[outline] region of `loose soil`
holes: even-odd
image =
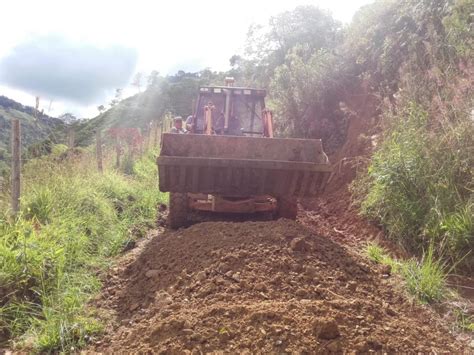
[[[400,283],[388,270],[373,264],[337,239],[348,232],[335,232],[336,241],[330,236],[321,236],[311,225],[316,213],[309,213],[299,222],[285,220],[262,222],[204,222],[183,230],[159,232],[138,248],[123,262],[109,272],[102,295],[94,303],[103,311],[109,325],[106,335],[96,342],[91,350],[106,353],[121,351],[164,353],[201,352],[328,352],[354,351],[359,352],[459,352],[462,347],[435,313],[428,308],[419,305],[404,294],[396,285]]]

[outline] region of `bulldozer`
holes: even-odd
[[[203,86],[199,88],[198,96],[193,109],[193,113],[186,121],[188,130],[186,134],[162,133],[161,150],[157,160],[159,175],[159,189],[163,192],[169,192],[169,205],[168,224],[173,230],[187,225],[190,213],[196,211],[205,211],[219,213],[251,214],[261,212],[271,213],[274,218],[297,219],[297,199],[301,197],[314,197],[321,193],[331,172],[330,164],[319,139],[274,138],[273,113],[265,107],[266,90],[234,86],[232,78],[226,78],[226,86]]]

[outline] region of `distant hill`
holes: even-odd
[[[158,120],[163,116],[165,106],[162,101],[163,97],[158,89],[154,90],[148,90],[125,99],[116,104],[104,112],[89,120],[83,120],[70,124],[76,132],[76,137],[75,144],[81,146],[86,146],[91,144],[94,139],[94,134],[98,128],[105,131],[113,127],[134,128],[145,129],[151,121]]]
[[[32,107],[23,105],[15,101],[4,96],[0,96],[0,176],[8,169],[10,157],[10,147],[11,119],[16,118],[20,120],[21,126],[21,138],[23,151],[26,152],[28,147],[39,142],[49,139],[56,141],[61,136],[64,131],[65,125],[60,119],[49,116],[38,111],[36,120],[34,115],[35,109]]]
[[[196,73],[187,73],[180,71],[176,75],[164,77],[156,77],[153,83],[149,85],[146,90],[133,96],[121,100],[105,111],[91,119],[77,119],[72,115],[67,113],[58,118],[52,117],[38,112],[36,120],[34,116],[36,110],[32,107],[23,105],[4,96],[0,96],[0,175],[4,173],[9,165],[10,155],[10,142],[11,118],[17,118],[21,120],[22,142],[24,156],[47,154],[52,144],[66,143],[66,135],[67,129],[72,128],[75,132],[75,146],[87,146],[94,143],[95,132],[99,129],[105,131],[113,127],[136,128],[144,130],[148,128],[151,121],[160,121],[166,112],[185,117],[192,113],[192,103],[197,94],[200,85],[215,84],[223,83],[224,74],[211,71],[207,69]]]
[[[137,94],[126,99],[122,100],[106,111],[92,119],[75,123],[71,126],[76,129],[76,144],[82,146],[86,146],[92,143],[94,138],[94,132],[99,128],[104,131],[112,127],[117,127],[147,129],[151,121],[160,121],[166,112],[184,117],[192,113],[192,102],[197,96],[199,86],[213,83],[222,83],[224,75],[206,70],[196,73],[190,73],[180,72],[174,76],[160,77],[157,84],[149,87],[143,92]]]

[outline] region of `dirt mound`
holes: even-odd
[[[327,238],[319,237],[300,224],[286,220],[274,222],[256,222],[234,223],[225,222],[203,223],[175,232],[166,232],[155,236],[123,269],[119,267],[111,270],[101,299],[97,300],[97,307],[110,309],[111,325],[105,337],[95,344],[95,351],[107,352],[124,351],[183,352],[187,350],[209,352],[220,350],[235,352],[301,352],[353,350],[363,352],[371,350],[382,351],[438,352],[459,350],[453,338],[432,312],[411,302],[393,286],[391,277],[361,257]]]

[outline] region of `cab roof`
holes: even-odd
[[[232,91],[236,95],[245,95],[261,97],[266,97],[266,90],[262,89],[251,88],[245,87],[223,86],[201,86],[199,89],[199,93],[206,94],[206,93],[211,94],[222,94],[224,93],[223,89]]]

